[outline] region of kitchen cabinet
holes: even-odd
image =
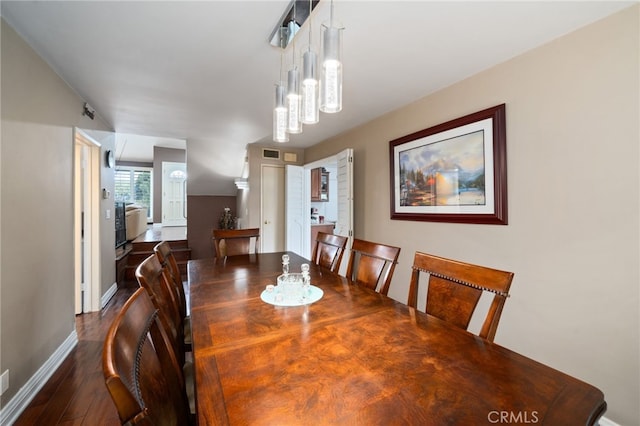
[[[322,168],[316,168],[311,170],[311,201],[321,201],[325,202],[329,200],[329,172]]]

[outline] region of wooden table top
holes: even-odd
[[[592,424],[604,413],[606,406],[602,392],[588,384],[372,291],[350,284],[347,279],[311,264],[311,283],[325,291],[322,299],[310,305],[295,307],[279,307],[263,302],[260,297],[267,284],[274,284],[281,271],[281,253],[229,257],[225,263],[210,259],[189,261],[188,268],[198,421],[200,425],[381,425],[404,424],[459,425],[509,423],[535,423],[549,425]],[[291,272],[298,272],[304,259],[290,252]]]

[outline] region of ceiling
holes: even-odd
[[[145,143],[173,147],[191,140],[205,141],[216,147],[210,160],[198,159],[214,167],[217,161],[228,161],[220,152],[243,156],[247,143],[271,143],[274,84],[279,80],[281,52],[267,41],[290,1],[1,1],[2,16],[99,115],[127,140],[129,148],[141,142],[133,135],[150,136]],[[343,111],[337,114],[321,114],[320,124],[305,127],[303,134],[290,136],[289,147],[307,147],[355,127],[628,6],[636,2],[588,1],[485,2],[481,1],[376,1],[334,0],[335,16],[343,25],[343,62],[344,74]],[[330,0],[322,0],[312,14],[312,42],[318,45],[320,24],[328,19]],[[308,41],[308,23],[304,24],[296,39],[298,52]],[[285,72],[292,64],[291,46],[284,53]],[[243,162],[238,160],[238,177]]]

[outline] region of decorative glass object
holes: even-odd
[[[303,298],[303,277],[301,273],[289,273],[281,275],[277,278],[277,285],[276,290],[282,297],[282,302],[289,303],[302,302]]]
[[[283,275],[285,275],[289,274],[289,255],[285,254],[283,255],[282,256],[282,267]]]
[[[230,208],[225,207],[220,217],[219,222],[219,229],[235,229],[236,227],[237,218],[232,213]]]

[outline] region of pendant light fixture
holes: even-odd
[[[300,115],[301,99],[299,85],[299,71],[296,64],[295,57],[295,37],[292,42],[292,67],[288,72],[287,101],[287,109],[288,117],[287,132],[291,134],[297,134],[302,133],[302,124],[300,120]],[[289,24],[289,28],[295,28],[297,24],[295,23],[296,15],[296,4],[294,0],[294,5],[292,18]]]
[[[322,72],[320,88],[320,111],[327,113],[336,113],[341,111],[342,107],[342,83],[341,40],[343,28],[336,26],[334,19],[334,11],[333,0],[331,0],[330,11],[330,19],[328,25],[323,23],[322,30]]]
[[[287,132],[291,134],[297,134],[302,133],[302,124],[300,120],[300,115],[301,97],[299,93],[299,72],[295,64],[292,69],[288,71],[288,82],[286,100],[288,119]]]
[[[312,0],[309,0],[309,45],[307,50],[303,55],[303,70],[302,93],[301,120],[303,124],[316,124],[319,120],[319,83],[317,77],[317,55],[312,49],[312,23],[311,19],[312,5]]]
[[[288,122],[287,117],[287,108],[285,104],[285,88],[282,82],[282,63],[283,59],[281,53],[280,82],[275,87],[275,105],[273,113],[273,140],[276,142],[289,142],[289,136],[287,132],[287,126]]]
[[[285,87],[281,84],[276,84],[275,90],[276,98],[276,102],[273,115],[273,138],[275,142],[289,142],[289,137],[287,131],[287,108],[285,104]]]

